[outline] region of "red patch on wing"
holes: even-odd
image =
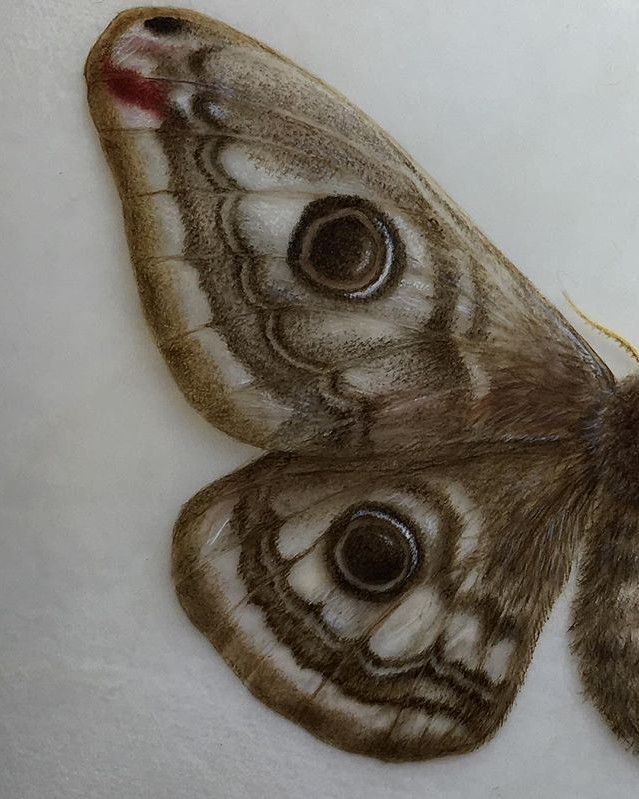
[[[102,67],[103,75],[109,90],[116,98],[127,105],[136,106],[143,110],[152,112],[161,117],[165,115],[168,89],[165,83],[142,76],[133,70],[115,66],[111,61],[107,60]]]

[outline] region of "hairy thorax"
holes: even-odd
[[[633,375],[622,380],[605,398],[597,410],[588,428],[588,439],[596,460],[595,464],[602,484],[612,493],[624,501],[639,505],[639,375]]]

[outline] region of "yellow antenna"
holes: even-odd
[[[619,334],[605,326],[593,320],[574,303],[566,291],[563,291],[564,297],[579,317],[599,332],[617,343],[623,349],[639,364],[639,350],[636,348],[627,340]]]

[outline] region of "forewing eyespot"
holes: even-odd
[[[288,264],[295,274],[321,292],[345,299],[367,299],[378,295],[398,279],[404,267],[405,253],[400,236],[393,222],[370,202],[358,196],[337,196],[326,197],[313,201],[306,206],[293,232],[288,249]]]

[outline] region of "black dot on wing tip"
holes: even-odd
[[[162,35],[172,35],[182,32],[186,27],[186,21],[169,16],[157,16],[145,20],[144,25],[145,28],[155,34]]]

